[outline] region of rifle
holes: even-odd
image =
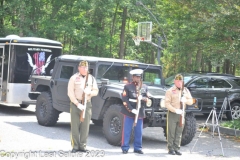
[[[140,92],[142,85],[142,81],[140,81],[140,88],[139,86],[135,86],[138,88],[136,88],[137,94],[137,107],[136,105],[137,114],[135,115],[134,124],[134,128],[136,126],[139,114],[139,111],[141,107],[141,99],[139,102],[138,97],[142,94]]]
[[[85,107],[85,109],[81,111],[80,116],[80,122],[83,122],[85,117],[86,108],[87,98],[87,94],[84,94],[83,92],[82,99],[82,103]],[[87,84],[88,80],[88,74],[87,72],[85,84],[84,87],[85,90],[88,86]]]
[[[184,123],[184,104],[180,101],[180,108],[181,110],[182,108],[183,112],[180,116],[179,127],[182,127]],[[185,96],[184,95],[183,93],[184,89],[184,81],[182,84],[181,93],[181,97]]]

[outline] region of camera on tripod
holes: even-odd
[[[217,98],[215,97],[214,96],[213,104],[213,108],[217,107],[216,106],[216,102]]]
[[[218,134],[218,135],[220,142],[221,147],[223,156],[224,156],[224,152],[223,150],[221,138],[220,133],[218,120],[216,110],[216,103],[217,99],[218,98],[214,97],[212,110],[211,111],[201,131],[198,137],[198,138],[194,144],[191,150],[190,149],[190,153],[192,152],[199,138],[202,133],[203,129],[207,126],[208,121],[212,115],[212,124],[211,124],[213,128],[212,131],[212,138],[214,138],[214,133],[216,128],[217,128]]]

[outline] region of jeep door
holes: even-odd
[[[197,78],[191,81],[187,84],[186,85],[189,90],[191,93],[192,97],[197,98],[201,98],[203,101],[203,106],[202,111],[204,112],[208,112],[206,113],[210,112],[206,110],[210,110],[207,108],[212,104],[212,100],[208,97],[210,97],[209,90],[209,78],[205,77],[200,77],[198,78]]]
[[[76,71],[76,63],[63,62],[59,62],[57,69],[58,67],[58,69],[53,79],[52,78],[50,83],[51,85],[53,104],[54,108],[55,108],[60,111],[69,112],[70,112],[70,100],[67,94],[68,82],[71,76],[76,72],[73,71]]]
[[[214,97],[216,97],[216,102],[217,100],[216,106],[218,109],[219,110],[220,110],[223,103],[225,97],[227,97],[227,93],[232,87],[228,82],[223,79],[214,77],[212,77],[209,82],[209,86],[211,89],[209,91],[210,96],[213,102]]]

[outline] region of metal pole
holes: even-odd
[[[158,51],[157,58],[159,66],[161,63],[160,59],[161,55],[161,51],[160,47],[158,47]],[[161,45],[162,39],[159,35],[158,40],[158,46],[162,46]]]

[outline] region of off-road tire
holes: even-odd
[[[196,120],[192,112],[188,113],[186,113],[185,120],[184,128],[183,131],[182,135],[181,146],[184,146],[190,143],[193,139],[196,133]]]
[[[103,133],[109,144],[116,146],[120,146],[122,141],[122,132],[123,118],[124,118],[122,113],[121,115],[121,107],[123,107],[123,105],[119,104],[114,104],[110,106],[109,107],[105,113],[104,115],[103,122]],[[132,143],[134,139],[134,128],[132,128],[131,136],[130,139],[130,143]]]
[[[45,126],[52,126],[56,124],[58,120],[60,112],[53,108],[51,92],[43,92],[38,96],[36,106],[36,116],[39,124]]]
[[[20,104],[18,105],[22,108],[26,108],[30,105],[24,104]]]
[[[231,120],[240,119],[240,103],[235,102],[231,104],[231,107],[232,111],[226,111],[226,116],[228,120]],[[227,109],[230,110],[230,108]],[[234,113],[232,113],[233,111]],[[231,115],[233,114],[233,116]]]
[[[185,119],[185,123],[184,128],[182,134],[181,146],[184,146],[190,143],[194,137],[196,133],[196,120],[193,114],[191,113],[187,113]],[[167,140],[167,130],[165,125],[163,128],[162,126],[164,135],[166,138]]]
[[[118,104],[114,104],[110,106],[109,107],[105,113],[104,115],[103,122],[103,133],[109,144],[116,146],[120,146],[121,145],[122,133],[123,115],[120,113],[122,105]]]
[[[162,126],[164,135],[166,138],[167,140],[167,128],[166,130],[167,127],[165,125],[163,128]]]

